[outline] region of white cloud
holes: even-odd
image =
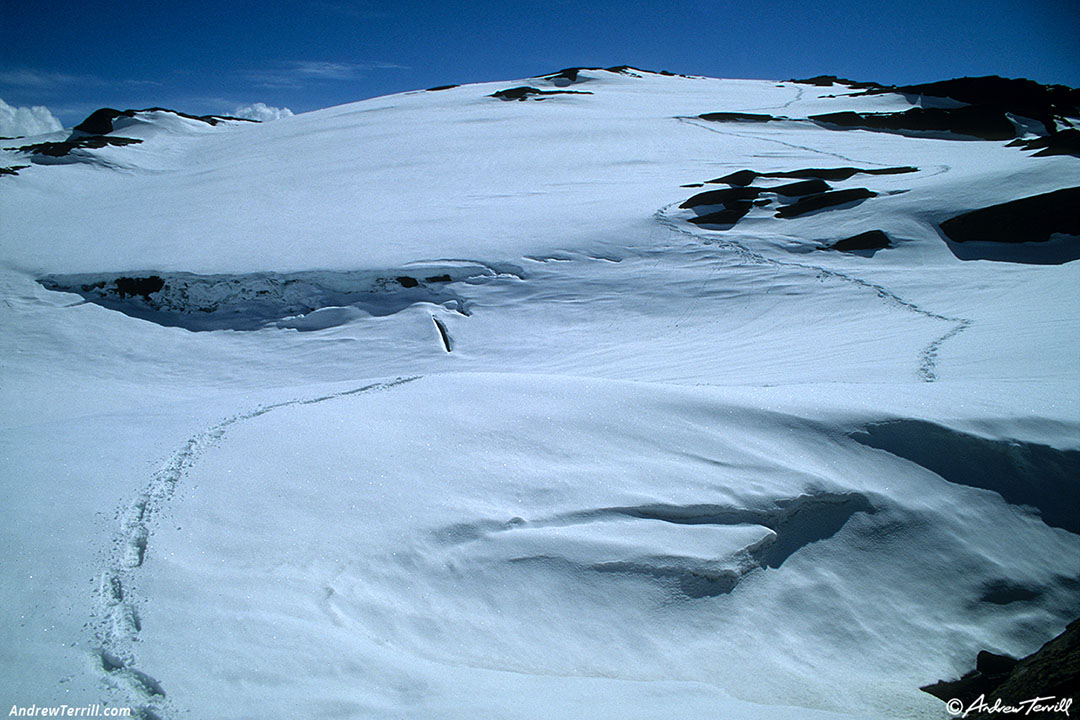
[[[25,68],[0,71],[0,84],[9,86],[30,87],[38,88],[79,83],[85,84],[94,82],[94,78],[67,74],[41,71]]]
[[[406,66],[385,62],[346,63],[323,61],[289,61],[265,70],[259,70],[249,73],[249,78],[257,84],[266,87],[300,87],[307,83],[357,80],[373,70],[406,69]]]
[[[289,108],[285,107],[280,108],[267,105],[261,102],[257,102],[252,104],[237,107],[231,114],[234,117],[256,120],[262,122],[266,122],[292,116],[294,114]]]
[[[21,107],[13,107],[0,98],[0,136],[10,137],[42,134],[62,130],[63,126],[57,118],[45,106]]]
[[[162,84],[156,81],[135,79],[109,79],[88,75],[78,75],[37,70],[32,68],[15,68],[0,71],[0,86],[5,87],[32,88],[39,90],[77,85],[103,87],[148,86],[158,86]]]

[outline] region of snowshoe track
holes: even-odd
[[[231,417],[189,438],[152,476],[149,483],[130,506],[116,511],[120,526],[110,548],[97,590],[97,616],[94,623],[96,654],[106,685],[113,689],[119,700],[135,708],[136,716],[147,720],[164,717],[166,691],[157,679],[137,668],[136,646],[142,627],[138,611],[139,601],[135,594],[139,569],[145,561],[155,521],[173,496],[181,480],[195,464],[204,452],[222,439],[230,427],[286,407],[315,404],[346,396],[388,390],[420,378],[413,376],[373,383],[341,392],[266,405]]]

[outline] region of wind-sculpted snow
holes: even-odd
[[[1013,505],[1034,508],[1046,524],[1080,535],[1080,451],[1060,450],[1048,446],[1011,440],[992,440],[954,431],[934,424],[912,420],[900,420],[869,426],[851,437],[863,444],[886,451],[916,463],[936,473],[949,482],[996,492]]]
[[[509,563],[562,563],[575,572],[626,573],[651,578],[678,596],[692,599],[730,594],[746,574],[755,570],[779,567],[800,548],[833,537],[856,512],[874,512],[867,498],[859,493],[844,494],[823,492],[774,500],[767,509],[712,505],[615,507],[580,511],[530,522],[518,518],[501,525],[456,526],[438,531],[437,536],[452,543],[469,545],[454,550],[455,555],[472,557],[478,554],[491,561],[495,553]],[[696,556],[673,554],[671,548],[681,545],[689,538],[704,541]]]
[[[159,668],[173,714],[198,706],[225,718],[239,716],[224,703],[200,699],[213,683],[236,703],[270,684],[288,709],[305,697],[361,716],[411,699],[425,709],[446,703],[447,681],[436,669],[465,666],[478,675],[462,681],[478,695],[466,705],[482,715],[500,701],[479,691],[488,672],[541,677],[606,677],[641,682],[631,695],[649,706],[656,677],[718,685],[744,702],[802,703],[839,712],[849,702],[888,718],[896,706],[875,703],[881,672],[914,688],[949,672],[936,658],[948,644],[981,634],[962,619],[980,616],[999,644],[1016,647],[1008,616],[1065,618],[1080,595],[1075,583],[1077,536],[1052,530],[996,496],[950,483],[929,472],[901,472],[910,462],[864,446],[799,417],[762,411],[703,389],[546,376],[444,375],[410,382],[389,393],[363,393],[285,407],[234,426],[187,471],[185,485],[194,488],[155,532],[149,556],[138,668]],[[192,639],[213,627],[231,653],[214,679],[190,670],[203,660]],[[240,623],[221,623],[196,609],[211,598],[239,606]],[[1005,579],[1036,592],[1006,605],[983,597]],[[824,664],[844,669],[824,688],[813,669]],[[973,513],[996,528],[990,539],[965,519]],[[415,470],[413,483],[398,482],[393,469],[406,462]],[[349,648],[356,663],[322,662]],[[180,584],[191,586],[184,599],[169,592]],[[279,525],[280,507],[289,507],[289,523]],[[1030,556],[1030,543],[1046,553]]]

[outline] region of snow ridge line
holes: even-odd
[[[653,216],[663,225],[673,231],[690,237],[706,244],[713,244],[735,252],[748,263],[815,271],[820,279],[831,278],[873,291],[883,302],[930,319],[952,323],[953,327],[921,350],[917,372],[919,379],[925,382],[934,382],[937,378],[936,362],[940,348],[947,341],[972,325],[973,320],[941,314],[924,308],[901,297],[884,286],[845,273],[820,266],[770,258],[752,250],[737,241],[701,235],[683,226],[671,213],[680,203],[671,203],[656,211]]]
[[[373,383],[349,390],[310,398],[302,398],[261,406],[251,411],[235,415],[192,436],[153,474],[149,483],[129,507],[117,511],[120,527],[115,536],[99,583],[95,634],[101,666],[108,685],[125,696],[127,702],[142,703],[138,711],[144,720],[161,720],[160,707],[165,691],[156,679],[137,669],[134,649],[141,627],[136,600],[132,592],[137,571],[145,560],[153,522],[173,496],[180,481],[190,470],[204,452],[222,439],[230,427],[285,407],[309,405],[348,396],[391,389],[421,378],[413,376]]]

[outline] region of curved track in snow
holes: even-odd
[[[657,210],[654,216],[661,224],[673,231],[690,237],[702,243],[715,245],[733,251],[749,263],[799,269],[815,272],[819,278],[832,278],[874,292],[881,300],[891,305],[927,318],[952,323],[953,327],[922,349],[919,354],[918,377],[925,382],[934,382],[937,378],[936,360],[941,347],[945,342],[972,325],[973,321],[965,318],[949,316],[929,310],[903,298],[882,285],[835,270],[812,264],[769,258],[734,240],[704,235],[689,228],[670,214],[678,207],[678,203],[672,203]]]
[[[732,250],[750,263],[802,269],[815,272],[819,277],[836,279],[872,291],[885,302],[926,318],[952,323],[953,327],[923,348],[919,354],[918,377],[925,382],[934,382],[937,378],[937,359],[940,349],[944,343],[972,325],[973,321],[966,318],[949,316],[926,309],[901,297],[886,287],[839,271],[812,264],[769,258],[734,240],[704,235],[691,229],[670,215],[679,203],[673,203],[657,210],[655,216],[660,223],[674,231],[708,244],[712,244]],[[843,155],[753,134],[746,134],[727,131],[701,124],[690,117],[675,117],[677,121],[714,133],[759,140],[836,158],[858,165],[887,165],[879,162],[860,160]],[[948,172],[951,168],[943,165],[936,169],[935,175]],[[784,105],[786,107],[802,97],[801,88],[798,97]]]
[[[868,164],[886,166],[886,163],[874,162],[863,163],[841,154],[817,149],[811,147],[788,142],[774,138],[763,137],[759,135],[734,132],[722,130],[702,124],[691,117],[675,117],[680,122],[694,126],[713,133],[729,136],[733,136],[773,143],[787,147],[836,158],[853,163]]]
[[[94,632],[98,656],[105,681],[120,694],[124,702],[136,707],[144,720],[156,720],[165,691],[159,681],[136,667],[135,647],[141,630],[137,599],[134,593],[138,571],[145,559],[154,522],[174,494],[179,483],[204,452],[222,439],[230,427],[286,407],[315,404],[342,397],[386,390],[416,380],[419,375],[382,382],[371,383],[357,388],[312,398],[301,398],[263,406],[231,417],[192,436],[154,473],[149,482],[130,506],[117,511],[120,525],[108,554],[99,584]]]

